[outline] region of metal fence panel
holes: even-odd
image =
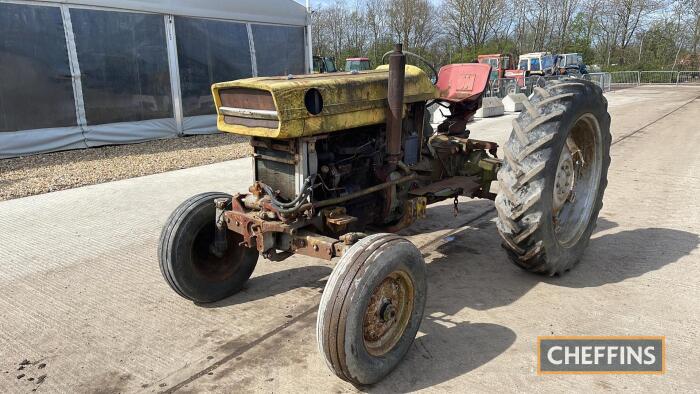
[[[640,81],[640,71],[621,71],[617,72],[609,72],[611,89],[615,89],[635,86],[639,85]]]
[[[678,71],[641,71],[639,83],[642,84],[676,84],[678,80]]]
[[[593,82],[600,86],[604,92],[624,88],[650,84],[665,85],[700,85],[700,71],[626,71],[591,73],[580,76],[533,76],[523,79],[508,78],[492,80],[485,94],[488,97],[504,97],[510,93],[523,93],[529,96],[540,80],[575,78],[585,79]]]
[[[593,82],[600,86],[603,91],[606,92],[611,90],[611,77],[610,73],[593,73],[580,76],[565,75],[551,76],[530,76],[523,79],[513,78],[503,78],[491,80],[484,94],[487,97],[494,97],[503,98],[512,93],[522,93],[529,97],[532,94],[536,86],[543,86],[547,81],[551,80],[574,79],[578,78],[588,80]]]
[[[700,71],[679,71],[677,79],[677,84],[693,84],[697,85],[700,84]]]
[[[592,73],[586,74],[582,77],[585,79],[593,82],[600,86],[603,91],[606,92],[611,90],[611,77],[610,73],[604,73]]]

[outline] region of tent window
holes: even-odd
[[[0,132],[56,127],[77,126],[71,75],[60,9],[53,7],[0,3]]]
[[[253,36],[256,53],[258,75],[263,76],[276,76],[292,74],[303,74],[305,68],[304,31],[304,27],[295,27],[264,25],[252,25]]]
[[[129,121],[136,121],[163,118],[169,118],[173,116],[166,41],[163,16],[159,15],[80,9],[70,9],[71,18],[75,35],[78,59],[80,66],[87,121],[89,125]]]
[[[175,17],[175,23],[181,86],[181,93],[184,116],[216,114],[211,92],[212,83],[244,78],[252,76],[251,57],[246,24],[184,17]]]

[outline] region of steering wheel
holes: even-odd
[[[421,56],[416,54],[409,51],[403,50],[403,54],[411,56],[417,59],[427,66],[432,72],[434,76],[434,80],[433,85],[436,85],[438,81],[438,73],[433,64],[432,64],[427,60]],[[390,51],[385,53],[382,57],[382,64],[386,64],[386,57],[395,51]]]

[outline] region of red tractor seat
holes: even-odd
[[[457,102],[467,102],[477,100],[482,94],[487,86],[491,70],[491,66],[487,64],[475,63],[465,63],[463,64],[452,64],[441,67],[438,74],[438,82],[436,86],[439,90],[440,94],[440,100],[456,103]]]

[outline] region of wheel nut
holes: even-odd
[[[396,314],[396,310],[392,303],[389,300],[385,301],[380,309],[380,317],[382,321],[387,322],[393,320]]]

